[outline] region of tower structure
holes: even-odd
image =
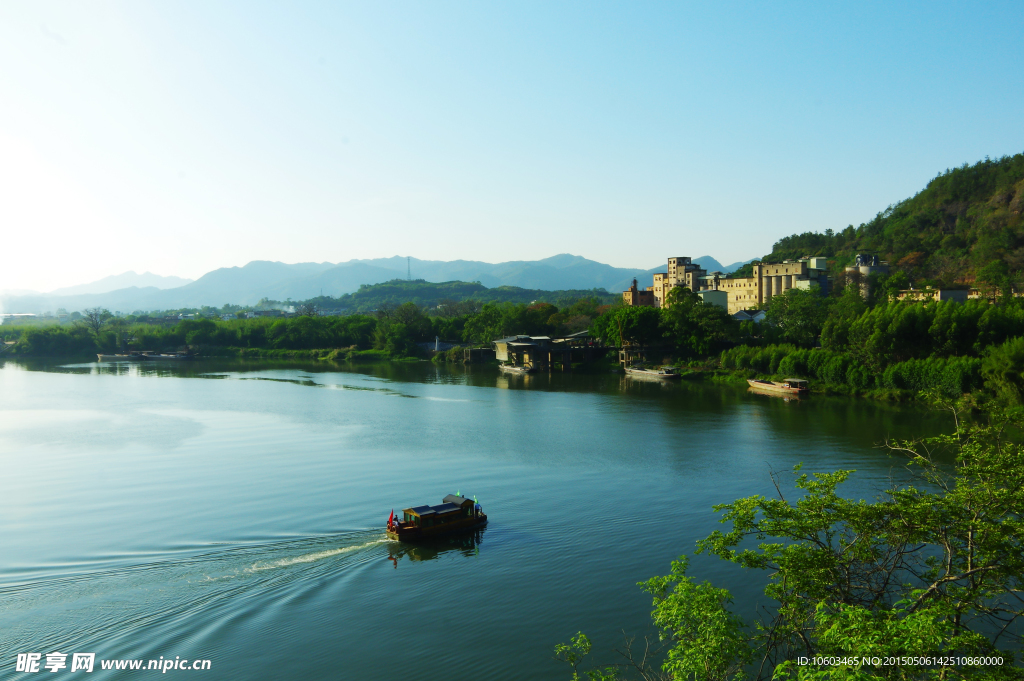
[[[706,272],[700,265],[692,263],[691,257],[673,257],[668,259],[666,272],[654,273],[653,278],[653,285],[647,289],[653,293],[655,307],[667,307],[667,296],[674,287],[685,287],[694,292],[701,290],[701,277],[706,276]]]

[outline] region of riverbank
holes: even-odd
[[[678,369],[682,380],[694,382],[702,382],[746,388],[748,379],[780,381],[790,377],[804,378],[810,380],[810,394],[849,397],[891,402],[912,402],[920,399],[922,392],[934,386],[908,387],[857,385],[828,382],[808,371],[806,366],[795,368],[789,366],[790,374],[783,371],[759,371],[753,368],[726,368],[721,358],[708,358],[690,361],[665,356],[662,362],[647,362],[647,367],[674,366]],[[733,353],[753,350],[756,354],[764,350],[769,357],[774,353],[776,368],[781,362],[775,345],[764,348],[752,348],[742,346],[724,352],[723,356]],[[592,368],[621,373],[622,369],[613,357],[603,361],[593,363]],[[982,381],[974,376],[974,384],[967,390],[950,395],[955,396],[981,389]],[[941,387],[941,381],[936,381],[937,385]]]
[[[750,347],[741,346],[724,352],[720,358],[684,361],[665,357],[663,364],[677,365],[682,380],[743,387],[749,379],[780,381],[792,376],[809,379],[811,394],[848,397],[889,402],[916,402],[924,392],[939,392],[952,397],[983,390],[980,359],[960,358],[916,360],[895,364],[874,377],[847,356],[823,350],[806,350],[783,346]],[[384,350],[347,348],[285,349],[220,346],[189,346],[196,359],[232,359],[275,362],[290,361],[335,364],[432,362],[436,364],[463,364],[463,347],[441,352],[426,351],[421,355],[395,355]],[[96,362],[95,352],[31,354],[22,355],[7,351],[0,359],[54,360],[72,362]],[[587,364],[573,365],[574,373],[623,373],[615,358],[609,357]],[[860,378],[859,384],[827,381],[829,373]],[[492,359],[471,365],[496,367],[498,363]],[[768,370],[757,370],[763,364]]]
[[[385,351],[369,349],[361,350],[354,348],[286,349],[220,347],[203,347],[190,350],[192,358],[199,359],[291,360],[334,362],[409,362],[426,361],[427,358],[411,356],[393,356]],[[9,353],[0,355],[0,359],[21,360],[52,360],[82,362],[96,361],[98,355],[94,352],[75,352],[71,353],[39,354],[23,354]]]
[[[912,402],[920,399],[920,391],[878,388],[868,389],[860,389],[853,386],[811,382],[809,385],[810,395],[839,396],[893,402]],[[705,381],[724,385],[745,386],[750,379],[758,380],[781,381],[791,376],[780,374],[765,374],[750,370],[729,370],[720,368],[712,370],[692,370],[682,375],[685,380]]]

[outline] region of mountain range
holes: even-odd
[[[635,277],[641,287],[652,285],[653,273],[665,271],[665,264],[647,270],[615,267],[570,254],[562,254],[536,261],[513,261],[495,264],[476,261],[432,261],[401,257],[349,261],[342,263],[303,263],[291,264],[269,261],[253,261],[241,267],[220,268],[182,285],[166,287],[172,278],[149,274],[138,275],[133,272],[43,294],[0,295],[0,311],[38,313],[63,308],[71,311],[94,307],[104,307],[122,312],[164,310],[230,304],[251,305],[264,298],[275,300],[304,300],[321,294],[335,296],[356,291],[362,284],[374,284],[410,276],[432,282],[463,281],[480,283],[487,287],[512,286],[530,289],[555,290],[603,288],[611,292],[626,290]],[[745,263],[738,263],[725,267],[709,255],[693,259],[707,270],[730,271]],[[122,288],[108,289],[113,281],[136,282]]]
[[[46,294],[53,296],[66,296],[105,293],[131,287],[167,289],[185,286],[194,280],[175,276],[162,276],[147,272],[141,274],[131,271],[121,274],[108,276],[96,281],[85,284],[57,289]]]
[[[255,260],[242,267],[220,268],[193,281],[131,272],[44,294],[21,291],[0,292],[0,312],[37,312],[103,307],[119,311],[164,310],[226,304],[252,305],[262,299],[302,300],[321,295],[339,296],[369,285],[408,277],[435,283],[455,281],[478,282],[487,287],[508,286],[551,291],[602,288],[613,293],[627,289],[634,277],[640,287],[650,286],[654,272],[665,271],[666,261],[650,270],[618,268],[574,255],[562,254],[536,261],[514,261],[495,264],[475,261],[431,261],[399,257],[331,263],[286,263]],[[876,253],[914,281],[941,286],[982,280],[1004,287],[1024,281],[1024,153],[947,170],[931,180],[921,192],[882,211],[870,222],[838,231],[808,232],[781,238],[764,260],[775,261],[815,254],[836,260],[839,268],[859,253]],[[709,255],[693,259],[709,271],[733,272],[747,262],[724,266]]]

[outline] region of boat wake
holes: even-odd
[[[361,570],[385,564],[390,542],[380,529],[332,535],[223,547],[213,551],[192,550],[183,556],[180,552],[140,564],[123,564],[90,570],[79,567],[61,574],[31,580],[22,573],[18,582],[0,586],[0,625],[6,643],[26,650],[74,648],[99,652],[142,632],[157,650],[160,642],[178,640],[187,622],[188,632],[197,627],[211,637],[230,621],[258,616],[262,609],[313,593],[325,579],[342,587]],[[125,652],[116,648],[114,656]]]
[[[358,551],[365,550],[377,545],[392,542],[385,536],[357,545],[324,550],[287,558],[283,558],[269,562],[256,562],[248,570],[252,572],[290,567],[290,566],[313,562]]]

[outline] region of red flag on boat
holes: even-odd
[[[388,520],[387,525],[390,528],[392,525],[394,517],[394,513],[392,508],[392,510]]]

